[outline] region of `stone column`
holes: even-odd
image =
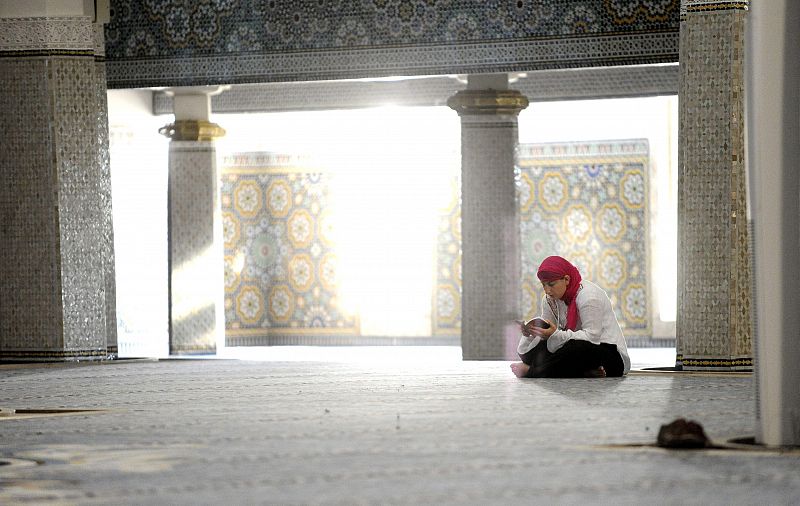
[[[116,347],[113,293],[106,290],[114,281],[106,279],[109,251],[113,257],[113,246],[104,242],[110,231],[110,188],[105,185],[102,161],[108,158],[107,125],[101,110],[105,92],[104,74],[98,74],[98,64],[103,58],[96,58],[94,12],[85,12],[85,1],[47,1],[0,4],[0,73],[0,110],[4,111],[0,129],[3,147],[0,152],[0,219],[3,245],[0,249],[0,360],[34,361],[100,359],[113,355]]]
[[[748,165],[754,256],[755,289],[754,294],[754,338],[756,342],[756,438],[758,442],[772,446],[800,446],[800,327],[800,235],[798,231],[800,211],[800,75],[797,64],[800,59],[800,3],[795,0],[770,0],[753,3],[748,19],[747,48],[747,109]]]
[[[518,195],[518,172],[516,157],[518,141],[517,116],[528,104],[528,100],[517,91],[509,90],[507,75],[469,75],[467,89],[460,91],[448,100],[448,106],[457,111],[461,118],[462,170],[461,182],[462,244],[462,355],[465,360],[492,360],[513,358],[519,333],[512,320],[520,318],[521,276]]]
[[[224,135],[224,130],[210,121],[210,95],[220,91],[219,87],[173,88],[175,122],[162,128],[160,132],[170,138],[168,198],[169,256],[169,334],[171,354],[215,354],[217,342],[224,340],[224,273],[220,199],[216,159],[215,139]]]
[[[680,33],[680,59],[681,65],[678,200],[678,277],[677,352],[676,365],[686,370],[752,370],[753,363],[750,321],[750,267],[746,211],[743,108],[744,104],[744,37],[746,2],[726,2],[683,0]]]

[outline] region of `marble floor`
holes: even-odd
[[[458,347],[385,348],[339,348],[234,350],[218,359],[122,360],[104,364],[0,365],[0,504],[529,504],[800,504],[800,452],[730,444],[731,439],[755,434],[753,377],[747,374],[702,374],[637,371],[622,379],[516,379],[503,361],[462,362]],[[671,451],[653,446],[659,427],[680,416],[699,421],[719,449]],[[674,350],[633,351],[634,368],[672,365]],[[68,409],[93,411],[41,413]]]

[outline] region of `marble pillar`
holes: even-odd
[[[754,336],[756,348],[756,441],[771,446],[800,446],[800,311],[800,234],[797,227],[800,222],[800,75],[800,3],[795,0],[770,0],[754,3],[748,16],[746,101],[748,166],[754,258]]]
[[[747,3],[683,0],[681,13],[680,54],[681,69],[680,100],[678,203],[678,306],[676,338],[676,365],[685,370],[714,370],[725,371],[752,370],[753,362],[750,320],[750,271],[744,155],[744,32]]]
[[[93,25],[94,13],[84,12],[85,2],[45,2],[6,4],[0,10],[0,90],[0,110],[4,111],[0,131],[4,149],[0,150],[0,222],[3,243],[0,249],[0,360],[33,361],[104,359],[117,353],[113,282],[113,244],[105,240],[111,236],[111,200],[107,166],[108,152],[107,122],[102,110],[105,99],[105,74],[101,70],[102,57],[97,54],[96,33],[103,28]]]
[[[224,130],[210,121],[210,94],[219,91],[218,87],[173,88],[175,122],[162,128],[161,133],[171,138],[169,153],[168,211],[169,245],[169,354],[215,354],[217,343],[224,339],[224,272],[219,181],[217,171],[215,139],[225,134]]]
[[[521,274],[518,192],[519,173],[516,163],[518,139],[517,116],[528,104],[528,100],[517,91],[509,90],[507,75],[491,75],[469,76],[467,89],[459,92],[448,100],[448,106],[457,111],[461,118],[462,170],[461,189],[462,271],[462,355],[465,360],[500,360],[513,358],[519,333],[513,320],[520,318]]]

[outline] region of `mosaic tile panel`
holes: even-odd
[[[648,261],[649,255],[649,209],[648,194],[649,148],[646,140],[545,144],[520,145],[519,163],[521,169],[520,190],[523,284],[523,310],[528,318],[538,315],[543,292],[535,272],[544,257],[554,254],[570,259],[579,269],[583,277],[595,282],[606,290],[625,334],[631,336],[649,336],[651,332],[651,304]]]
[[[461,176],[455,175],[452,180],[450,198],[449,203],[440,211],[436,253],[436,278],[432,312],[433,335],[460,335],[462,310],[461,303],[462,283],[461,184]]]
[[[538,314],[542,291],[535,274],[539,264],[546,256],[557,254],[570,258],[579,266],[583,276],[606,288],[627,338],[651,337],[651,315],[649,285],[648,242],[640,239],[648,236],[648,183],[649,151],[645,140],[610,142],[520,144],[518,150],[522,286],[520,315],[530,318]],[[435,332],[440,334],[457,333],[461,316],[458,302],[461,291],[461,230],[458,182],[454,181],[453,203],[441,213],[437,259],[437,291],[434,303]]]
[[[225,291],[226,345],[326,344],[345,343],[347,336],[359,336],[359,315],[348,314],[341,306],[337,274],[337,258],[328,199],[332,173],[310,166],[306,160],[298,157],[265,153],[242,153],[225,158],[221,185],[223,225],[225,248]]]
[[[221,311],[223,284],[222,252],[217,170],[216,165],[216,150],[213,142],[171,141],[170,145],[169,164],[169,250],[170,276],[170,354],[200,353],[212,353],[216,350],[217,335],[221,328],[218,324]]]
[[[750,272],[746,212],[743,125],[743,47],[745,12],[741,9],[688,12],[682,24],[681,37],[682,58],[679,167],[679,238],[677,362],[687,370],[729,370],[752,369],[750,315]]]
[[[525,2],[457,0],[414,2],[406,0],[333,0],[286,2],[259,0],[227,0],[223,2],[144,1],[112,0],[111,22],[105,27],[111,87],[127,87],[332,79],[369,76],[504,72],[522,70],[671,62],[677,61],[680,0],[572,0],[568,2]]]
[[[515,156],[517,140],[517,121],[515,116],[493,116],[487,117],[462,115],[461,233],[462,308],[461,336],[463,359],[505,359],[510,356],[508,332],[519,334],[508,328],[508,323],[519,317],[520,282],[519,215],[516,185]]]

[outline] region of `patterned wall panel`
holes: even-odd
[[[569,68],[677,61],[679,13],[679,0],[578,0],[563,1],[453,0],[304,0],[296,1],[236,0],[187,2],[180,0],[112,0],[111,22],[106,28],[110,86],[127,87],[334,79],[372,76],[500,72],[553,68]]]
[[[462,259],[461,240],[461,178],[455,173],[451,185],[450,203],[442,209],[438,218],[439,224],[435,263],[436,267],[435,282],[432,316],[433,333],[437,335],[453,335],[460,336],[461,328],[461,292],[462,286],[461,263]]]
[[[359,321],[357,315],[349,314],[341,308],[337,276],[337,257],[332,238],[332,222],[328,203],[330,174],[322,170],[311,168],[307,162],[298,157],[259,153],[234,155],[225,158],[222,179],[222,209],[225,250],[225,296],[226,342],[230,346],[247,345],[335,343],[348,341],[340,338],[359,335]]]
[[[651,336],[651,319],[648,259],[648,220],[648,180],[649,154],[647,142],[642,140],[631,141],[543,144],[523,144],[519,146],[520,227],[522,264],[522,312],[529,318],[538,314],[542,291],[536,277],[537,266],[548,255],[559,254],[575,262],[583,276],[606,288],[626,336]],[[455,192],[453,204],[440,217],[440,240],[438,251],[437,292],[434,307],[436,333],[457,332],[460,318],[458,302],[460,291],[460,210]]]
[[[746,212],[743,121],[744,37],[747,2],[685,1],[681,33],[682,69],[680,103],[679,238],[677,363],[687,369],[704,370],[752,370],[752,349],[750,325],[750,270]]]
[[[626,141],[556,144],[521,145],[519,158],[522,223],[521,228],[523,268],[523,307],[529,318],[539,313],[542,290],[536,276],[536,268],[547,255],[558,254],[572,261],[586,278],[595,282],[607,291],[624,332],[628,336],[651,336],[651,304],[648,261],[649,213],[648,193],[649,149],[646,139]]]

